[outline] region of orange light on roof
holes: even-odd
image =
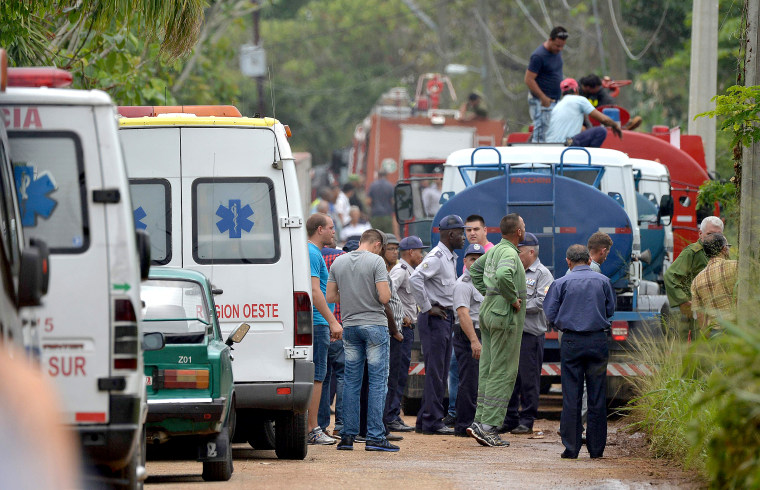
[[[284,125],[284,127],[286,134],[288,138],[292,137],[292,133],[290,128],[289,125]]]
[[[142,117],[154,117],[160,114],[173,114],[177,113],[184,114],[193,114],[199,117],[207,117],[211,116],[220,117],[242,117],[241,113],[235,106],[229,105],[187,105],[183,106],[118,106],[118,113],[123,117],[131,118]]]
[[[73,80],[72,74],[64,70],[52,67],[21,67],[17,68],[8,68],[8,85],[14,87],[42,87],[59,88],[69,86]]]
[[[5,49],[0,49],[0,92],[5,91],[7,83],[7,55]]]

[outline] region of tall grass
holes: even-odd
[[[638,343],[638,355],[657,370],[653,376],[633,378],[638,395],[627,407],[634,421],[631,425],[647,433],[651,448],[656,456],[675,460],[703,475],[713,488],[760,488],[760,325],[739,326],[724,323],[725,333],[711,339],[701,339],[689,344],[674,338]]]

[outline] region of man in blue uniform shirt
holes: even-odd
[[[442,421],[444,414],[443,402],[449,365],[452,352],[452,330],[454,318],[453,301],[453,290],[457,278],[456,271],[457,257],[453,250],[462,248],[464,244],[464,223],[461,217],[454,215],[448,215],[439,222],[440,241],[426,256],[423,261],[410,277],[410,282],[415,299],[420,309],[417,325],[421,341],[426,374],[422,400],[416,423],[416,431],[426,434],[451,435],[454,430],[445,426]]]
[[[610,326],[610,319],[615,312],[616,297],[609,278],[592,270],[589,266],[590,258],[588,250],[584,245],[571,245],[566,252],[566,260],[572,272],[553,282],[548,291],[544,303],[544,310],[547,320],[564,333],[560,347],[562,382],[563,404],[560,425],[560,433],[565,450],[560,457],[573,459],[577,458],[582,444],[582,429],[581,404],[584,379],[587,385],[588,397],[587,446],[591,458],[601,458],[605,449],[607,432],[606,411],[606,373],[608,357],[607,331]]]

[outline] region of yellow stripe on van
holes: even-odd
[[[119,125],[123,127],[130,126],[248,126],[271,127],[280,122],[273,118],[228,117],[216,117],[212,116],[204,117],[180,116],[159,116],[155,117],[119,118]]]

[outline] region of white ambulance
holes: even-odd
[[[48,262],[47,250],[43,243],[35,247],[24,243],[20,213],[15,190],[13,170],[9,158],[9,145],[4,125],[0,124],[0,287],[0,343],[7,348],[12,355],[25,349],[34,349],[24,338],[30,339],[31,319],[30,311],[23,311],[25,306],[39,306],[46,290],[48,277]],[[0,48],[0,93],[4,92],[7,84],[7,60],[5,51]]]
[[[9,68],[9,89],[0,95],[0,111],[7,130],[17,193],[21,212],[20,217],[26,237],[42,239],[50,248],[51,284],[43,306],[35,310],[39,332],[42,368],[59,392],[64,409],[63,419],[79,434],[85,459],[96,471],[96,477],[112,479],[133,489],[144,475],[143,424],[147,411],[143,369],[139,287],[142,273],[147,276],[149,260],[147,241],[136,238],[129,188],[118,138],[115,109],[109,96],[103,92],[62,89],[72,81],[70,73],[52,68]]]
[[[245,118],[232,106],[148,107],[119,107],[121,134],[131,186],[136,226],[150,232],[153,264],[194,269],[206,275],[222,294],[216,296],[216,310],[224,337],[243,321],[251,325],[248,340],[236,347],[234,369],[237,418],[236,441],[248,441],[255,449],[275,449],[279,459],[304,459],[307,451],[305,415],[313,386],[311,289],[305,223],[294,161],[287,139],[288,128],[272,118]]]

